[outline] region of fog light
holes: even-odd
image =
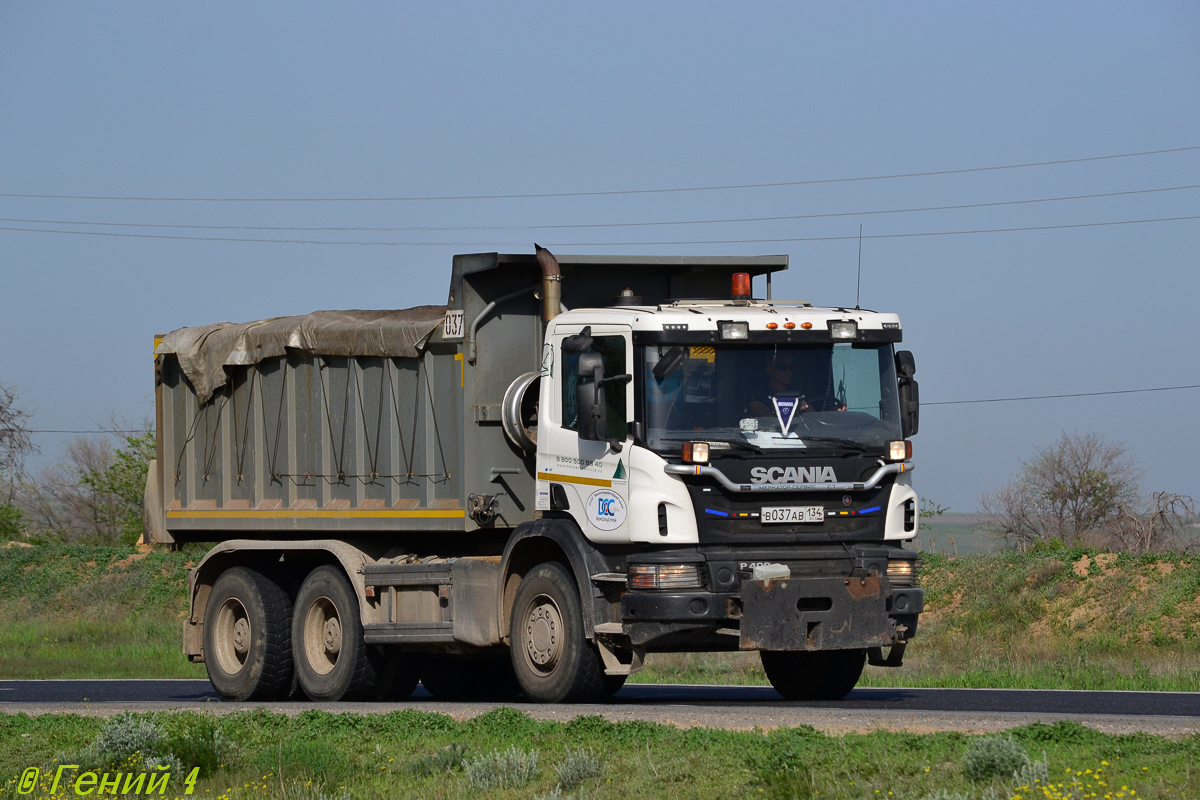
[[[904,461],[912,458],[912,444],[910,440],[896,440],[888,442],[888,459],[891,461]]]
[[[916,577],[916,562],[912,560],[889,560],[887,568],[887,576],[890,582],[897,585],[913,585]]]
[[[830,321],[830,331],[832,339],[852,340],[857,337],[857,326],[855,321]]]
[[[705,464],[709,462],[709,455],[710,447],[707,442],[685,442],[682,446],[682,451],[681,455],[683,462],[688,463]]]
[[[740,322],[730,321],[719,321],[719,326],[720,338],[723,340],[748,340],[749,336],[749,323],[744,321]]]
[[[639,564],[629,566],[628,586],[632,589],[696,589],[701,587],[700,564]]]

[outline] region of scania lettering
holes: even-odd
[[[651,652],[758,651],[771,684],[787,698],[841,698],[854,687],[866,663],[900,667],[924,606],[912,547],[919,511],[911,477],[919,409],[914,357],[903,349],[898,315],[772,299],[772,276],[787,268],[787,257],[559,256],[537,247],[534,253],[455,255],[446,304],[393,311],[334,311],[177,330],[155,340],[157,455],[147,480],[147,542],[213,544],[191,572],[183,652],[205,666],[215,690],[229,701],[305,696],[315,701],[402,699],[421,681],[434,697],[595,701],[614,693]]]

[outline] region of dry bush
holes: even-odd
[[[1107,537],[1126,509],[1138,507],[1141,472],[1125,445],[1107,441],[1098,434],[1064,434],[1057,442],[1037,452],[1030,461],[1024,462],[1011,481],[994,492],[982,495],[981,505],[988,517],[986,526],[989,531],[1011,542],[1023,550],[1036,543],[1057,540],[1068,546]]]
[[[17,394],[13,388],[0,383],[0,479],[4,484],[4,494],[0,499],[0,503],[9,504],[13,502],[17,484],[24,473],[25,456],[38,451],[31,439],[28,424],[31,414],[17,404]]]
[[[1147,505],[1141,508],[1122,506],[1109,531],[1110,544],[1116,549],[1137,553],[1184,549],[1190,549],[1193,545],[1182,541],[1180,536],[1186,520],[1197,512],[1195,502],[1190,496],[1166,492],[1153,492]]]

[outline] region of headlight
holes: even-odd
[[[830,321],[830,328],[831,337],[836,340],[854,340],[857,336],[857,326],[855,321],[850,320],[848,321]]]
[[[744,321],[739,322],[731,321],[721,321],[718,323],[719,327],[720,340],[748,340],[749,336],[749,323]]]
[[[686,463],[705,464],[709,462],[710,446],[708,442],[685,442],[682,446],[681,459]]]
[[[901,585],[910,586],[914,584],[916,579],[916,562],[913,560],[889,560],[887,568],[887,576],[890,582],[897,585]]]
[[[888,460],[895,462],[898,461],[904,461],[912,458],[912,444],[910,440],[896,440],[888,442]]]
[[[700,565],[696,564],[639,564],[629,566],[628,583],[630,589],[697,589],[702,587]]]

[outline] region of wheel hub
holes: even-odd
[[[525,630],[525,649],[531,663],[542,671],[551,671],[557,663],[561,655],[563,623],[560,611],[552,599],[542,596],[535,600],[526,621]]]
[[[341,627],[339,619],[335,617],[326,621],[323,633],[325,652],[335,658],[340,651],[342,639]]]
[[[239,673],[247,661],[253,638],[253,632],[246,607],[238,597],[229,597],[221,604],[214,621],[213,650],[212,657],[222,672],[231,675]]]
[[[240,658],[248,651],[250,639],[250,627],[247,619],[243,618],[238,620],[234,623],[233,630],[232,641],[234,650]]]
[[[343,630],[338,611],[331,599],[327,597],[318,597],[309,607],[305,615],[302,649],[307,664],[317,675],[326,675],[333,671],[338,662],[343,641]]]

